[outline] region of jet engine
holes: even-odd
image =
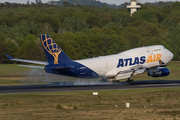
[[[159,70],[155,71],[148,70],[148,72],[147,70],[148,76],[159,77],[168,76],[170,72],[171,71],[167,68],[159,68]]]

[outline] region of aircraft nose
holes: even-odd
[[[173,58],[174,54],[173,56],[173,53],[168,50],[167,61],[170,62]]]

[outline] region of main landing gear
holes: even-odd
[[[116,80],[108,78],[103,78],[99,81],[105,83],[106,83],[110,82],[111,84],[111,82],[115,84],[120,82],[120,80]]]
[[[130,83],[128,84],[133,84],[134,82],[134,80],[129,78],[128,79],[126,82]]]
[[[117,80],[112,80],[112,83],[119,83],[121,81]]]
[[[133,75],[135,72],[135,70],[134,70],[126,82],[130,83],[128,84],[133,84],[134,82],[134,80],[130,78],[134,76]]]

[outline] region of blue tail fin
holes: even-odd
[[[46,34],[42,35],[40,35],[41,42],[45,52],[46,56],[48,60],[49,64],[57,64],[64,63],[72,60],[62,51],[62,49]]]

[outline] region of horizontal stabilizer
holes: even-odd
[[[22,62],[30,63],[43,65],[47,65],[48,63],[49,62],[41,61],[29,60],[19,59],[15,59],[12,57],[8,55],[6,55],[8,58],[10,60]]]
[[[14,58],[8,55],[5,56],[10,60],[14,59]]]
[[[23,65],[17,65],[20,66],[32,68],[36,68],[43,69],[45,68],[40,66],[35,66]]]

